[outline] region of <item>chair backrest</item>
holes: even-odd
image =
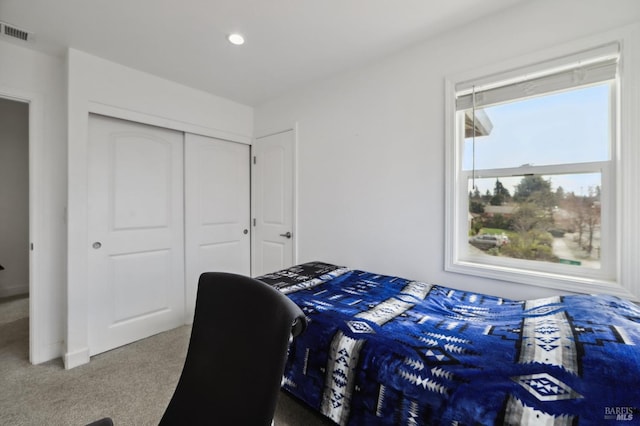
[[[224,425],[270,425],[274,414],[291,336],[296,336],[306,328],[306,319],[300,308],[282,293],[261,281],[235,274],[209,272],[202,274],[199,280],[194,319],[185,365],[173,396],[159,425],[219,424]]]

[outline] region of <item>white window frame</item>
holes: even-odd
[[[453,76],[445,79],[445,271],[580,293],[609,293],[640,301],[640,219],[640,204],[637,190],[640,180],[640,148],[637,147],[640,133],[637,117],[640,112],[638,72],[640,68],[640,24],[593,37]],[[546,70],[575,64],[576,60],[593,58],[613,44],[619,46],[620,53],[618,77],[615,86],[614,132],[611,161],[568,166],[566,172],[587,172],[598,171],[602,173],[603,196],[608,198],[603,200],[602,225],[607,224],[610,235],[609,245],[603,248],[603,268],[595,273],[586,268],[543,262],[484,256],[480,258],[467,255],[468,182],[462,169],[462,145],[457,138],[459,126],[465,126],[456,116],[456,95],[464,85],[484,85],[501,82],[527,74],[532,75]],[[558,167],[538,166],[524,172],[539,174],[558,173]],[[522,174],[523,168],[484,171],[495,176]],[[614,189],[605,193],[605,186]],[[606,258],[605,251],[614,257]],[[636,89],[625,92],[625,88]]]

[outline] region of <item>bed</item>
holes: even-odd
[[[318,262],[310,262],[258,278],[286,294],[303,309],[309,320],[308,329],[292,343],[286,367],[283,389],[339,425],[399,424],[406,425],[536,424],[565,425],[632,424],[640,421],[640,308],[629,301],[606,295],[574,295],[522,301],[512,300]]]

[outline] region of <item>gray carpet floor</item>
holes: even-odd
[[[184,326],[93,357],[90,363],[70,370],[64,370],[61,359],[34,366],[28,363],[28,298],[12,298],[0,302],[0,425],[6,426],[39,425],[81,426],[103,417],[111,417],[116,425],[157,425],[175,388],[184,362],[190,334],[190,327]],[[276,426],[325,426],[333,423],[281,391],[274,421]]]

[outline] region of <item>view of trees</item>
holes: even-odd
[[[577,195],[573,192],[566,192],[562,187],[552,190],[551,180],[538,175],[525,175],[514,188],[512,195],[497,178],[492,192],[487,190],[483,196],[477,188],[469,193],[469,210],[473,217],[470,232],[472,237],[479,234],[500,234],[508,237],[508,243],[489,248],[487,253],[514,258],[556,262],[566,261],[554,253],[553,244],[555,238],[561,238],[567,233],[572,234],[574,241],[587,255],[591,255],[595,248],[594,244],[598,235],[601,215],[600,204],[600,187],[590,188],[587,195]],[[489,206],[504,206],[501,210]],[[473,238],[469,241],[473,244]]]

